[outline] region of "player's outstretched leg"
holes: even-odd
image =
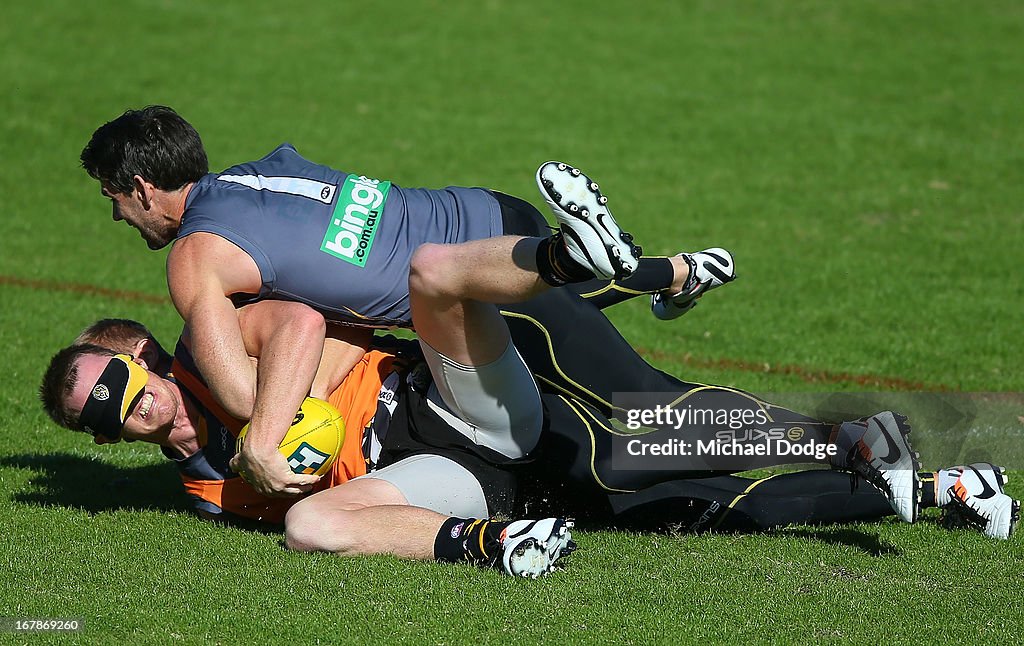
[[[651,308],[655,317],[662,320],[671,320],[683,315],[697,305],[699,297],[711,290],[736,279],[735,264],[731,253],[724,249],[715,247],[691,254],[683,253],[677,254],[690,266],[689,274],[681,289],[676,293],[659,292],[652,295]]]
[[[572,521],[559,518],[549,518],[542,520],[516,520],[505,527],[501,534],[502,553],[501,562],[505,572],[514,576],[534,578],[551,572],[560,558],[569,554],[576,549],[576,544],[571,538],[570,529],[574,526]]]
[[[837,428],[834,440],[840,452],[831,460],[834,467],[852,472],[862,477],[886,495],[894,511],[905,521],[914,522],[918,516],[922,491],[921,486],[919,455],[912,450],[908,437],[911,430],[906,417],[889,411],[885,411],[872,416],[844,423]]]
[[[945,510],[945,521],[949,527],[972,527],[980,529],[986,536],[1007,540],[1014,531],[1020,515],[1020,502],[1004,493],[1004,486],[1007,480],[1004,469],[988,463],[976,463],[966,466],[958,466],[940,470],[936,478],[936,504]]]
[[[633,244],[633,237],[620,229],[607,206],[608,199],[599,190],[598,184],[578,169],[563,163],[551,161],[541,165],[537,171],[536,178],[539,189],[560,224],[560,231],[570,255],[577,263],[592,270],[596,278],[605,280],[625,278],[633,273],[638,266],[641,248]]]

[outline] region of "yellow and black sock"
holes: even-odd
[[[446,562],[468,562],[476,564],[494,565],[501,556],[501,533],[511,523],[484,519],[462,518],[453,517],[446,520],[439,530],[434,543],[434,556],[436,560]]]

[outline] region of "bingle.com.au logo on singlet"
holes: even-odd
[[[346,180],[339,195],[337,204],[321,246],[322,251],[354,265],[364,267],[372,245],[385,201],[391,186],[390,182],[349,175]]]

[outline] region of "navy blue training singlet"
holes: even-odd
[[[221,236],[246,252],[258,265],[262,282],[260,293],[237,301],[271,299],[304,302],[322,313],[329,321],[374,327],[411,325],[407,278],[412,254],[423,243],[456,243],[502,235],[500,205],[486,189],[451,187],[439,190],[402,188],[385,182],[339,171],[305,160],[290,144],[283,144],[261,160],[237,165],[219,173],[207,175],[194,185],[188,196],[178,238],[202,231]]]

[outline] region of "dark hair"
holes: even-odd
[[[77,431],[82,430],[79,418],[80,412],[75,412],[68,408],[67,403],[78,379],[78,360],[87,355],[112,356],[116,353],[106,348],[90,344],[77,344],[62,349],[53,356],[43,378],[39,391],[39,396],[45,410],[51,419],[60,426]]]
[[[156,340],[151,333],[142,323],[128,319],[107,318],[99,320],[84,329],[75,340],[73,344],[91,344],[103,347],[120,353],[131,354],[136,343],[144,339]]]
[[[95,179],[108,184],[119,193],[126,194],[132,192],[134,175],[140,175],[159,189],[167,191],[176,190],[191,182],[196,182],[208,173],[208,160],[198,132],[172,109],[165,106],[149,106],[140,110],[129,110],[96,130],[80,156],[83,168]]]

